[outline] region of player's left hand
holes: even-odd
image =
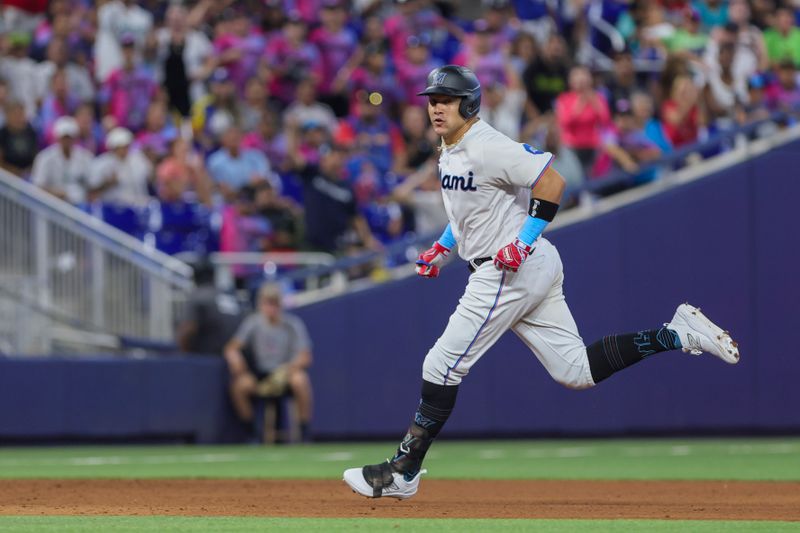
[[[416,271],[418,275],[428,278],[436,278],[439,274],[439,266],[436,265],[441,262],[449,255],[450,250],[437,241],[431,248],[421,254],[416,262]]]
[[[516,272],[533,250],[533,246],[529,246],[523,243],[517,238],[514,242],[507,245],[499,250],[494,260],[495,267],[500,270],[506,270]]]

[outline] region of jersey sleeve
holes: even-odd
[[[484,154],[484,162],[488,176],[496,177],[505,183],[520,187],[533,188],[541,176],[553,160],[553,154],[536,149],[525,143],[518,143],[509,139],[494,145],[486,146]]]
[[[257,324],[257,316],[250,315],[242,322],[234,335],[233,339],[245,346],[249,345],[250,341],[252,340],[253,334]]]
[[[293,315],[289,323],[294,333],[293,337],[292,356],[293,358],[300,352],[311,349],[311,341],[307,329],[301,319]]]

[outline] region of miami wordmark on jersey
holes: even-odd
[[[494,255],[500,248],[513,241],[526,217],[530,199],[530,191],[552,161],[553,154],[533,149],[530,145],[515,142],[483,121],[477,121],[455,146],[442,148],[439,161],[439,172],[445,209],[458,245],[459,255],[466,260]]]

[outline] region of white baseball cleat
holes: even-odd
[[[354,492],[369,498],[388,497],[403,499],[410,498],[416,494],[421,476],[428,471],[424,469],[420,470],[410,481],[406,481],[403,474],[395,472],[388,461],[378,465],[369,465],[362,468],[352,468],[345,471],[342,478]]]
[[[739,352],[737,343],[731,338],[730,334],[717,326],[696,308],[684,302],[684,304],[679,305],[671,322],[664,325],[678,334],[682,346],[682,350],[693,355],[699,355],[705,352],[710,353],[730,364],[736,364],[739,360]]]

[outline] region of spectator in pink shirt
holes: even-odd
[[[427,106],[427,97],[417,95],[421,87],[425,85],[429,73],[434,69],[442,65],[430,56],[427,39],[411,35],[408,39],[405,55],[401,61],[396,64],[397,76],[402,90],[405,103],[409,105]]]
[[[505,83],[505,50],[495,46],[496,35],[489,27],[485,20],[480,19],[475,22],[474,33],[466,38],[461,51],[453,59],[453,63],[469,67],[476,75],[483,85],[488,86]],[[506,43],[506,49],[510,48],[510,44]]]
[[[384,30],[384,24],[382,19],[376,15],[372,15],[364,18],[363,22],[361,38],[361,46],[365,48],[371,45],[377,47],[379,47],[391,52],[391,48],[389,40]],[[393,59],[390,52],[389,63],[393,63]]]
[[[364,48],[362,64],[356,67],[351,73],[343,68],[335,83],[351,94],[350,105],[350,114],[354,113],[357,106],[355,95],[360,91],[380,95],[381,100],[394,116],[399,109],[399,105],[404,96],[398,87],[396,78],[389,68],[386,50],[379,45],[369,45]]]
[[[593,88],[591,72],[585,67],[577,66],[571,69],[569,76],[569,91],[561,94],[556,101],[555,110],[557,122],[561,130],[563,144],[574,151],[580,160],[586,174],[589,174],[601,142],[601,133],[610,122],[610,111],[605,97]]]
[[[46,51],[50,44],[55,41],[62,41],[66,43],[70,60],[84,64],[92,58],[92,43],[97,38],[96,21],[92,10],[74,5],[67,1],[59,2],[50,1],[51,6],[48,16],[34,31],[33,40],[34,56],[38,56],[42,51]]]
[[[280,120],[280,116],[272,110],[266,109],[262,112],[257,129],[246,134],[243,139],[242,144],[243,148],[250,148],[258,150],[265,154],[270,163],[271,167],[281,172],[288,171],[288,143],[286,134],[282,131]]]
[[[105,133],[102,127],[96,119],[94,107],[91,103],[83,103],[77,107],[74,118],[78,126],[78,133],[75,139],[75,144],[86,149],[94,155],[97,155],[104,150],[104,141]]]
[[[266,39],[257,28],[254,28],[247,14],[241,10],[234,10],[228,16],[228,20],[224,20],[218,23],[217,34],[213,44],[221,65],[227,69],[236,87],[239,94],[243,94],[246,81],[256,76],[266,44]]]
[[[152,72],[142,66],[136,58],[135,43],[132,37],[124,37],[122,42],[124,63],[122,67],[112,72],[103,84],[100,96],[101,101],[105,107],[105,114],[113,117],[116,126],[124,127],[137,132],[144,124],[148,106],[158,93],[158,88]]]
[[[424,31],[430,32],[442,25],[441,16],[434,10],[425,6],[421,0],[407,0],[395,2],[396,12],[387,17],[384,23],[384,34],[388,37],[393,61],[398,64],[404,60],[405,51],[409,37]]]
[[[308,40],[318,48],[322,59],[323,73],[319,88],[322,100],[330,105],[338,116],[344,116],[347,112],[348,98],[345,94],[333,92],[332,83],[339,71],[347,65],[348,61],[356,50],[358,42],[357,37],[351,29],[345,26],[347,19],[347,13],[340,0],[325,0],[321,14],[322,25],[312,31]]]
[[[700,108],[700,92],[689,75],[681,74],[673,79],[669,96],[661,105],[661,112],[664,128],[664,132],[673,147],[678,147],[695,142],[698,137],[701,125],[705,124],[705,117]]]
[[[75,111],[79,103],[75,95],[69,92],[66,70],[58,69],[52,76],[50,82],[50,89],[46,94],[42,102],[38,120],[40,131],[43,133],[45,144],[49,145],[56,141],[52,133],[52,129],[54,124],[57,119],[63,116],[71,116]]]
[[[134,146],[140,149],[154,164],[160,161],[167,156],[171,142],[177,135],[177,130],[173,124],[168,119],[166,104],[162,101],[155,101],[148,107],[144,128],[137,134]]]
[[[287,106],[294,99],[298,84],[304,79],[311,78],[317,83],[322,79],[323,75],[322,59],[317,47],[306,41],[307,26],[297,12],[291,12],[283,30],[272,38],[264,53],[264,63],[268,70],[268,74],[270,93]]]
[[[798,74],[793,62],[789,57],[781,61],[777,66],[776,73],[777,74],[775,83],[768,87],[766,94],[767,106],[774,111],[793,112],[796,114],[800,105],[800,86],[798,83]]]
[[[32,33],[33,41],[32,43],[35,50],[45,50],[53,38],[55,19],[65,19],[69,20],[71,14],[72,8],[67,0],[50,0],[46,1],[38,2],[45,5],[46,9],[46,16],[39,21]],[[36,4],[37,2],[23,2],[30,4]],[[6,5],[13,5],[13,3],[5,2]]]
[[[310,26],[319,22],[319,16],[322,5],[322,0],[294,0],[291,2],[282,2],[285,4],[291,3],[296,11],[304,22]]]
[[[268,220],[258,214],[254,200],[252,187],[248,186],[238,193],[221,210],[220,251],[224,252],[263,251],[271,236],[272,231]],[[236,278],[243,278],[254,273],[255,266],[234,265],[232,269]]]
[[[170,141],[169,154],[158,166],[156,170],[156,187],[158,198],[164,202],[175,202],[195,199],[210,206],[212,185],[201,156],[192,150],[188,142],[179,136]]]
[[[509,0],[484,0],[483,4],[485,8],[482,18],[486,21],[488,28],[492,35],[492,47],[497,50],[501,50],[508,46],[512,43],[519,33],[510,20],[514,14],[513,9]]]

